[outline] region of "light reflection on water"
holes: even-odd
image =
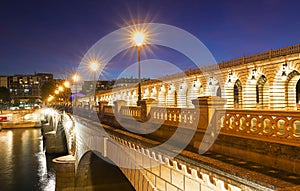
[[[4,130],[0,131],[0,190],[12,191],[27,190],[51,191],[55,191],[55,175],[54,170],[52,166],[51,161],[53,157],[49,156],[46,156],[43,147],[43,142],[40,129],[28,128],[30,129],[18,129]]]

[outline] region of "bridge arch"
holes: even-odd
[[[155,100],[159,99],[158,98],[158,94],[156,85],[155,87],[154,85],[151,89],[150,98],[151,98]]]
[[[237,74],[237,72],[229,72],[227,77],[226,82],[224,86],[224,93],[223,97],[226,98],[226,107],[230,108],[234,108],[241,107],[242,105],[242,86],[243,86]],[[238,97],[235,96],[239,95],[238,96]]]
[[[188,84],[187,86],[186,82],[181,82],[179,87],[177,99],[178,99],[177,102],[178,107],[186,107],[187,105],[187,100]]]
[[[161,84],[158,90],[158,100],[157,98],[158,102],[158,105],[161,106],[165,106],[166,104],[166,86],[163,84]]]
[[[268,81],[266,76],[262,74],[258,79],[256,85],[256,99],[257,107],[260,109],[264,109],[269,108],[269,90],[270,90]]]
[[[144,89],[143,99],[151,98],[150,97],[150,95],[149,88],[147,87],[145,88]]]
[[[296,86],[296,101],[297,107],[300,103],[300,79],[299,79]]]
[[[237,79],[234,84],[233,89],[233,97],[234,107],[237,108],[242,107],[242,84],[240,80],[238,79]]]
[[[219,85],[216,91],[216,96],[222,97],[222,93],[221,88]]]
[[[219,96],[220,98],[222,93],[221,90],[221,86],[219,80],[213,77],[210,77],[209,81],[208,79],[208,83],[206,87],[207,87],[207,91],[206,92],[210,95],[215,96]]]
[[[188,107],[194,107],[193,103],[192,105],[192,100],[197,98],[198,97],[202,94],[203,94],[203,87],[200,81],[197,78],[193,80],[188,86],[188,92],[187,96],[188,95],[187,99],[188,99],[187,101]]]
[[[133,191],[135,190],[127,178],[117,166],[112,163],[114,162],[109,163],[103,160],[97,156],[101,153],[96,153],[96,151],[92,151],[90,150],[85,153],[81,158],[78,165],[75,177],[75,191],[88,190],[109,190],[116,191],[120,190],[127,191]]]
[[[176,107],[177,107],[177,93],[175,85],[171,83],[168,88],[167,95],[167,106]]]
[[[298,71],[294,70],[288,74],[287,79],[285,83],[285,97],[287,108],[291,109],[295,107],[298,102],[299,104],[300,98],[300,74]]]

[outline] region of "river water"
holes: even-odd
[[[43,141],[40,128],[30,128],[26,129],[14,129],[4,130],[0,131],[0,190],[7,191],[33,191],[37,190],[42,191],[55,191],[55,173],[51,161],[53,157],[49,156],[50,155],[46,156],[43,147]]]

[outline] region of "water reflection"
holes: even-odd
[[[40,129],[29,128],[31,129],[18,129],[4,130],[0,131],[0,147],[1,145],[0,154],[0,190],[7,190],[5,191],[14,190],[30,190],[55,191],[55,174],[52,165],[51,161],[54,156],[46,156],[44,150],[43,145],[43,141],[41,135]]]

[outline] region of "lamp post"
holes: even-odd
[[[95,62],[91,62],[90,67],[93,72],[94,78],[94,90],[95,88],[94,93],[94,102],[96,105],[96,83],[97,85],[96,80],[96,74],[98,67],[98,63],[94,61]]]
[[[137,47],[138,53],[138,98],[137,105],[139,105],[139,101],[141,101],[141,73],[140,58],[140,54],[141,46],[143,45],[144,39],[145,38],[144,34],[140,32],[135,32],[137,33],[134,33],[133,39]]]
[[[74,98],[75,100],[75,107],[77,103],[77,83],[79,80],[79,75],[78,74],[74,74],[73,76],[73,80],[75,87],[75,94]]]
[[[63,98],[65,102],[65,104],[69,105],[70,103],[70,93],[71,95],[70,86],[70,82],[66,80],[67,81],[64,81],[63,85],[65,88],[65,90],[63,94]]]

